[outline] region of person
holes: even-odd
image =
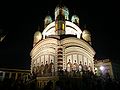
[[[70,61],[70,58],[69,61],[67,64],[67,72],[70,72],[72,67],[72,65]]]
[[[47,76],[48,74],[48,65],[47,60],[45,66],[43,73],[44,71],[44,75]]]
[[[53,82],[51,80],[46,83],[48,84],[44,86],[43,90],[52,90],[53,88]]]

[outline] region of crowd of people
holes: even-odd
[[[50,86],[54,84],[50,81],[51,82],[47,82],[49,83],[44,87],[44,90],[111,90],[119,90],[120,86],[120,80],[114,79],[109,76],[109,74],[108,74],[105,76],[98,76],[94,74],[91,72],[84,72],[82,75],[82,77],[78,77],[64,76],[66,75],[60,76],[60,77],[58,81],[56,81],[56,85],[55,83],[54,89],[53,88],[53,87]]]
[[[32,76],[31,78],[30,76],[28,80],[24,80],[26,79],[21,77],[23,76],[19,77],[16,79],[12,77],[10,78],[5,77],[3,80],[0,80],[0,90],[35,90],[35,77]]]
[[[36,85],[36,77],[34,76],[30,77],[30,79],[29,80],[25,82],[22,78],[19,78],[15,80],[11,78],[4,78],[4,80],[0,82],[0,90],[109,90],[107,89],[114,90],[119,90],[120,86],[120,80],[114,79],[109,76],[109,74],[105,76],[98,76],[91,72],[87,71],[88,72],[83,72],[81,76],[80,77],[76,76],[72,76],[67,74],[62,74],[65,73],[61,71],[59,75],[59,80],[55,82],[55,84],[51,81],[48,82],[44,87],[45,88],[38,88]]]

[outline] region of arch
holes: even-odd
[[[78,39],[79,38],[80,38],[82,31],[77,25],[69,21],[65,21],[66,26],[65,30],[66,34],[65,32],[66,36],[68,34],[72,34],[72,35],[76,34]],[[45,39],[45,36],[54,35],[56,35],[55,30],[55,21],[51,23],[43,30],[42,35],[43,35],[43,39]]]

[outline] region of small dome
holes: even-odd
[[[45,27],[51,23],[52,23],[52,20],[51,15],[50,17],[49,15],[45,17],[44,22],[44,27]]]
[[[71,19],[72,22],[78,24],[79,26],[79,17],[77,15],[73,15]]]
[[[81,33],[83,34],[87,34],[91,35],[91,34],[88,30],[85,30]]]
[[[90,42],[91,42],[91,34],[88,30],[84,30],[82,33],[82,37],[85,41]]]
[[[36,31],[34,35],[34,44],[35,44],[42,39],[42,35],[40,31]]]
[[[51,15],[50,17],[49,15],[45,17],[44,21],[46,22],[47,21],[52,22],[52,20]]]

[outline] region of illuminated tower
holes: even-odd
[[[55,29],[56,35],[64,35],[65,33],[65,16],[61,7],[59,10],[59,13],[57,17],[56,16],[55,25]]]

